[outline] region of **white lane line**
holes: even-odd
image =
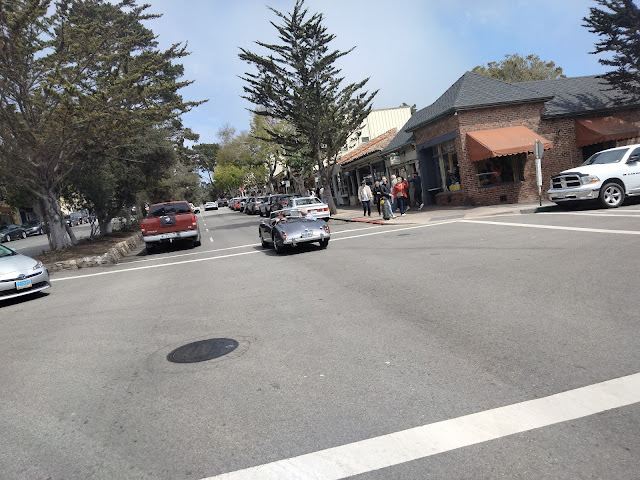
[[[71,280],[81,279],[98,276],[114,274],[133,271],[166,267],[181,264],[209,261],[222,259],[239,256],[260,253],[262,252],[259,250],[255,250],[253,251],[224,255],[199,259],[185,260],[154,265],[141,266],[137,267],[107,271],[90,274],[75,276],[71,277],[57,278],[50,279],[51,282]]]
[[[198,259],[184,260],[159,264],[113,270],[91,274],[72,276],[61,278],[53,278],[49,280],[52,282],[79,279],[90,277],[120,273],[152,268],[158,268],[190,263],[214,260],[249,254],[261,253],[261,249],[248,252],[210,257]],[[356,238],[379,234],[392,233],[399,231],[445,224],[455,222],[454,220],[445,222],[392,229],[358,235],[354,235],[347,237],[336,239],[332,238],[331,241],[336,241]],[[231,247],[228,249],[237,248],[242,248],[248,246],[257,246],[261,244],[254,244],[236,247]],[[133,262],[129,262],[120,265],[126,265],[139,262],[143,260]],[[219,251],[224,249],[201,252],[206,253]],[[174,256],[169,257],[159,257],[157,259],[170,258],[174,258]],[[157,260],[154,258],[148,261]]]
[[[204,229],[208,232],[209,232],[209,229],[208,228]]]
[[[214,241],[212,237],[209,237],[210,242],[213,243],[213,241]]]
[[[556,230],[573,231],[595,233],[621,234],[628,235],[640,235],[640,231],[618,230],[575,227],[556,226],[538,225],[518,223],[500,222],[473,220],[458,220],[463,223],[470,223],[494,225],[505,226],[512,226],[530,228],[545,229]]]
[[[207,478],[202,480],[338,480],[472,445],[588,416],[640,402],[640,373],[627,376],[541,398],[514,404],[360,441],[299,456]]]
[[[374,232],[358,235],[354,235],[346,237],[335,239],[331,239],[332,242],[374,235],[384,234],[391,233],[408,230],[424,228],[454,223],[458,222],[460,220],[451,220],[447,221],[433,223],[420,225],[416,225],[408,227],[404,227],[396,228],[392,230],[387,230]]]
[[[548,216],[546,215],[572,215],[579,216],[602,217],[613,217],[640,218],[640,211],[638,211],[638,214],[621,213],[615,212],[595,212],[591,213],[581,212],[542,212],[538,215]]]

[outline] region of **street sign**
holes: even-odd
[[[544,149],[543,144],[541,140],[536,140],[534,143],[534,153],[535,157],[541,159],[543,155]]]
[[[538,188],[539,198],[539,204],[541,207],[542,189],[542,182],[541,160],[544,150],[544,148],[541,140],[536,140],[534,143],[534,149],[533,149],[535,157],[536,173],[536,179]]]

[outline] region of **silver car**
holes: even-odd
[[[301,244],[312,242],[318,242],[321,248],[327,248],[330,238],[330,230],[328,225],[325,221],[307,215],[307,211],[295,209],[284,209],[271,214],[270,220],[263,220],[259,226],[259,236],[263,249],[272,245],[277,253],[281,253],[288,247],[295,247]],[[281,219],[278,217],[285,217]]]
[[[14,250],[3,245],[0,245],[0,300],[4,300],[41,291],[51,287],[48,270],[41,262],[24,255],[20,254]]]

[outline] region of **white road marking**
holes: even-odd
[[[640,373],[631,375],[537,399],[522,402],[385,435],[278,461],[203,479],[209,480],[338,480],[472,445],[478,444],[507,436],[589,416],[640,402]]]
[[[106,271],[90,274],[75,276],[71,277],[57,278],[50,279],[51,282],[81,279],[98,276],[114,274],[133,271],[155,268],[159,268],[182,264],[216,260],[238,256],[261,253],[260,249],[254,251],[237,253],[233,254],[210,257],[200,259],[184,260],[154,265],[150,265],[130,268]]]
[[[212,237],[209,237],[210,242],[213,243],[213,241],[214,241]]]
[[[595,233],[621,234],[628,235],[640,235],[640,231],[618,230],[588,228],[576,227],[556,226],[540,225],[517,223],[501,222],[474,220],[458,220],[463,223],[471,223],[504,226],[512,226],[530,228],[558,230],[573,231]]]
[[[633,211],[628,211],[624,213],[620,212],[595,212],[591,213],[583,212],[542,212],[539,214],[544,216],[551,215],[571,215],[580,216],[603,217],[617,217],[640,218],[640,211],[637,211],[637,214],[629,214]]]
[[[98,276],[115,274],[152,268],[159,268],[183,264],[215,260],[250,254],[261,253],[261,250],[254,250],[254,251],[196,259],[178,261],[159,264],[112,270],[83,275],[72,276],[61,278],[51,278],[51,282],[81,279]],[[445,224],[455,222],[453,221],[439,223],[392,229],[358,235],[354,235],[347,237],[336,239],[332,238],[331,241],[345,240],[379,234],[392,233],[399,231]],[[261,244],[253,244],[236,247],[229,247],[229,249],[236,248],[241,248],[249,246],[257,246]],[[215,250],[202,252],[200,253],[209,253],[226,249]],[[139,262],[144,260],[140,260],[135,262],[127,262],[125,265]],[[169,257],[158,257],[157,259],[172,258],[175,256]],[[194,252],[192,254],[196,254],[201,252]],[[148,261],[157,260],[154,258]],[[185,256],[190,254],[181,254]]]

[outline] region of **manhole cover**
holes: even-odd
[[[215,338],[191,343],[180,347],[170,352],[167,356],[167,360],[174,363],[192,363],[201,362],[214,359],[228,354],[235,350],[239,345],[237,341],[229,338]]]

